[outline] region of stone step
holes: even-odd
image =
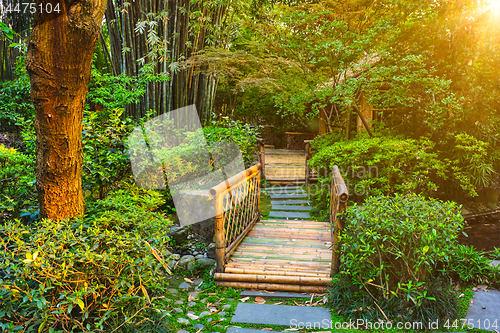
[[[311,203],[311,201],[307,200],[272,200],[271,202],[272,204],[285,205],[298,205]]]
[[[281,305],[243,303],[239,303],[230,322],[237,323],[259,324],[268,325],[279,325],[292,327],[300,322],[304,323],[307,322],[325,323],[329,324],[331,321],[331,315],[328,308],[318,307],[305,307]]]
[[[302,186],[292,185],[286,185],[282,186],[274,186],[266,188],[266,189],[270,190],[268,189],[300,189],[304,188]]]
[[[272,206],[272,210],[279,210],[284,211],[282,210],[289,211],[310,211],[314,208],[311,206],[304,206],[286,205],[274,205],[274,203]]]
[[[243,290],[245,291],[241,291],[240,296],[241,298],[246,297],[260,297],[266,299],[284,299],[299,298],[310,299],[312,295],[302,293],[286,292],[261,292],[251,291]]]
[[[310,218],[310,214],[309,213],[291,212],[285,212],[275,211],[271,211],[269,214],[269,216],[286,218],[301,218],[306,219]]]
[[[309,196],[306,194],[270,194],[272,200],[273,199],[295,199],[306,198]]]
[[[229,333],[257,333],[276,332],[281,332],[279,331],[271,331],[265,330],[267,331],[253,329],[249,329],[236,327],[229,327],[226,332]],[[283,333],[287,333],[289,332],[285,332]]]

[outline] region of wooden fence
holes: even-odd
[[[210,194],[214,201],[217,272],[223,273],[225,265],[231,254],[250,230],[259,219],[260,215],[260,192],[261,164],[257,164],[210,189]]]
[[[332,171],[332,180],[330,192],[330,223],[332,226],[332,268],[331,272],[332,276],[339,272],[340,262],[340,257],[338,240],[344,224],[338,219],[338,215],[345,210],[348,198],[348,190],[339,170],[335,164]]]

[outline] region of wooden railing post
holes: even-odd
[[[259,138],[257,139],[259,154],[259,161],[261,165],[261,177],[265,179],[265,143],[263,139]]]
[[[311,147],[310,142],[311,144],[312,140],[304,140],[305,146],[305,186],[308,186],[310,183],[310,179],[311,177],[310,172],[310,168],[308,162],[311,156]]]
[[[221,195],[217,195],[214,199],[215,229],[216,255],[216,264],[217,262],[216,271],[222,274],[224,271],[224,262],[226,246],[225,234],[224,221],[224,215],[222,197]]]
[[[348,197],[348,190],[337,166],[335,164],[332,171],[331,195],[330,200],[330,222],[333,228],[332,247],[332,264],[331,275],[333,276],[339,272],[340,264],[340,255],[339,238],[344,224],[339,220],[338,215],[346,209]]]

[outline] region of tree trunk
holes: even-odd
[[[59,4],[60,13],[53,12],[49,14],[37,12],[30,41],[28,45],[27,68],[31,83],[31,96],[36,111],[35,124],[37,139],[36,152],[37,156],[36,169],[37,188],[41,217],[53,219],[63,219],[81,215],[84,211],[81,176],[82,172],[82,140],[81,136],[83,111],[91,70],[92,55],[99,36],[101,24],[106,6],[106,0],[57,0],[52,5]],[[37,0],[37,8],[41,5],[45,5],[46,1]]]

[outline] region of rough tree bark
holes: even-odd
[[[27,68],[31,83],[31,96],[36,111],[35,126],[37,139],[36,152],[36,180],[41,216],[52,219],[63,219],[83,214],[84,208],[81,177],[82,171],[82,123],[83,111],[91,70],[92,55],[99,36],[102,21],[106,7],[107,0],[37,0],[37,9],[44,8],[46,3],[51,2],[54,9],[57,3],[61,11],[48,14],[37,10],[31,37],[28,47]]]

